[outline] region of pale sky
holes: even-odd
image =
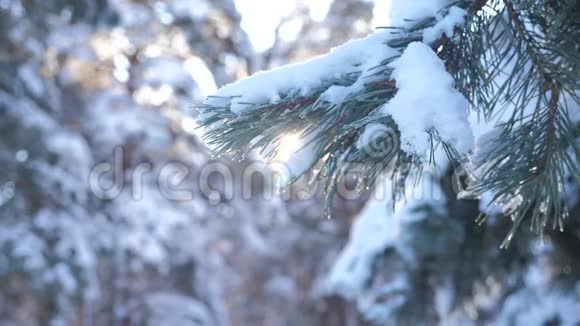
[[[275,30],[282,18],[288,15],[296,8],[299,3],[303,3],[309,7],[312,19],[319,21],[324,19],[333,0],[235,0],[235,3],[242,16],[242,27],[248,34],[252,43],[258,52],[265,51],[271,47],[275,39]],[[375,8],[373,22],[373,27],[386,26],[388,22],[390,0],[367,0],[375,3]]]

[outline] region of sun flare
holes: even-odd
[[[274,158],[274,161],[283,162],[288,162],[293,154],[295,154],[300,148],[302,144],[301,137],[297,134],[289,134],[282,137],[279,144],[277,152]]]

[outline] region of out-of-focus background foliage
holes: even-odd
[[[364,283],[364,291],[347,292],[328,282],[330,270],[349,237],[349,229],[370,195],[362,194],[358,200],[336,200],[332,219],[322,219],[323,205],[317,197],[307,200],[224,199],[207,195],[197,187],[197,172],[212,159],[198,137],[193,106],[220,86],[261,70],[310,58],[350,39],[364,35],[385,22],[387,1],[327,0],[0,0],[0,325],[364,325],[373,320],[380,325],[395,322],[445,323],[447,317],[470,322],[515,321],[536,304],[534,320],[564,322],[578,306],[579,236],[572,226],[541,247],[533,237],[523,232],[508,251],[497,249],[510,224],[499,216],[480,228],[472,221],[479,211],[478,202],[446,200],[444,210],[428,206],[416,208],[426,217],[395,226],[405,235],[382,245],[383,251],[361,256],[373,277],[355,282]],[[99,199],[88,187],[91,168],[101,162],[111,162],[119,145],[123,149],[122,176],[125,186],[137,182],[135,170],[145,162],[153,169],[141,179],[145,186],[136,201],[129,185],[112,200]],[[158,179],[160,168],[177,161],[187,164],[192,170],[185,185],[195,193],[193,200],[171,201],[159,191]],[[224,162],[240,172],[245,162]],[[566,289],[577,292],[567,296],[554,289]],[[451,194],[451,185],[443,183],[443,191]],[[573,205],[578,197],[576,188],[571,196]],[[365,213],[380,214],[380,208]]]
[[[315,323],[327,308],[310,293],[316,279],[348,236],[348,218],[361,208],[362,202],[344,203],[334,220],[321,219],[322,204],[316,199],[305,201],[257,200],[221,202],[203,196],[199,190],[192,201],[168,201],[157,189],[157,172],[166,162],[185,162],[194,172],[211,159],[196,135],[193,106],[222,85],[254,72],[327,51],[332,46],[370,31],[374,4],[356,0],[317,3],[318,9],[300,1],[174,0],[0,0],[0,324],[25,325],[119,325],[123,324],[178,325],[295,325]],[[114,160],[114,148],[123,147],[123,168],[125,185],[130,185],[137,165],[147,161],[155,171],[147,175],[141,201],[132,199],[129,186],[114,200],[100,200],[89,190],[87,178],[93,165]],[[196,190],[195,172],[186,186]],[[240,170],[241,164],[236,162],[232,168]]]

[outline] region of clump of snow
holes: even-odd
[[[353,94],[362,89],[363,84],[360,79],[352,85],[348,86],[341,86],[335,85],[328,88],[321,96],[322,99],[330,103],[338,105],[345,102],[349,95]]]
[[[62,158],[62,165],[65,170],[80,180],[86,181],[87,177],[89,176],[93,161],[92,154],[89,145],[85,139],[71,132],[55,132],[47,141],[47,147]]]
[[[28,270],[41,270],[46,268],[48,263],[43,253],[46,249],[46,244],[42,238],[38,235],[29,231],[28,225],[24,223],[20,223],[9,226],[4,226],[0,231],[0,248],[6,247],[9,245],[13,246],[11,254],[18,258],[24,268]],[[2,266],[0,270],[4,271],[12,266]]]
[[[396,277],[385,285],[381,287],[375,292],[361,297],[358,303],[358,308],[366,320],[375,324],[381,324],[390,319],[394,312],[402,306],[407,301],[409,293],[411,290],[411,285],[406,275],[397,275]]]
[[[143,324],[165,326],[176,325],[193,326],[210,325],[214,325],[210,312],[202,302],[180,294],[168,292],[156,292],[145,297],[145,305],[148,311],[146,323]]]
[[[387,246],[399,238],[400,230],[400,226],[394,218],[393,206],[391,201],[387,200],[371,200],[352,228],[349,242],[343,250],[337,260],[327,280],[327,284],[329,291],[338,293],[348,298],[356,298],[363,290],[367,281],[371,274],[371,270],[375,257],[381,253]]]
[[[448,324],[447,320],[449,315],[452,310],[453,306],[453,302],[456,296],[454,287],[451,279],[449,278],[444,281],[440,286],[435,289],[434,298],[434,305],[442,325]]]
[[[440,20],[439,20],[435,26],[425,29],[423,33],[423,42],[429,44],[436,41],[440,37],[444,34],[449,37],[453,35],[454,28],[464,23],[467,13],[464,9],[454,6],[449,9],[448,14]]]
[[[451,2],[448,0],[415,0],[411,1],[407,0],[392,0],[391,7],[391,14],[390,18],[392,26],[404,26],[409,25],[410,21],[432,16],[435,17],[439,10]]]
[[[578,325],[580,322],[580,314],[577,312],[580,311],[579,290],[566,292],[557,290],[533,289],[525,288],[508,297],[508,298],[503,306],[498,318],[495,322],[500,325],[545,325],[552,321],[557,320],[559,325]]]
[[[306,62],[282,67],[265,72],[260,72],[250,77],[222,87],[213,97],[207,99],[205,104],[211,106],[223,106],[229,104],[232,112],[240,114],[251,104],[268,102],[272,103],[279,100],[281,96],[295,90],[300,90],[300,95],[306,95],[323,82],[341,77],[348,74],[363,72],[360,79],[366,78],[365,74],[383,60],[396,54],[396,51],[384,44],[390,35],[391,31],[379,31],[364,38],[348,42],[334,49],[329,53]],[[336,89],[329,92],[328,97],[330,101],[338,101]],[[348,93],[356,91],[363,83],[348,89]],[[341,94],[342,99],[349,94]],[[346,90],[343,86],[342,90]]]
[[[401,147],[405,152],[424,158],[430,147],[430,131],[436,131],[442,140],[454,146],[460,154],[465,154],[472,148],[474,137],[468,121],[468,103],[461,93],[453,88],[453,78],[446,72],[444,64],[428,46],[419,42],[414,42],[409,45],[400,58],[394,61],[391,65],[394,69],[393,76],[397,83],[398,91],[394,98],[384,105],[382,109],[383,113],[391,116],[397,124],[401,134]]]
[[[170,242],[174,239],[176,231],[181,227],[185,227],[189,219],[187,214],[168,205],[169,202],[160,194],[150,188],[143,188],[142,200],[134,200],[128,192],[122,194],[120,198],[116,203],[116,211],[121,222],[117,229],[122,231],[123,236],[120,243],[123,248],[139,257],[144,262],[160,266],[168,257],[169,253],[167,247]]]
[[[425,173],[419,183],[408,182],[405,192],[405,198],[398,200],[393,204],[392,195],[392,182],[388,179],[375,193],[352,227],[349,242],[342,251],[324,284],[324,291],[339,294],[347,298],[359,298],[364,291],[372,272],[373,264],[377,256],[384,252],[386,248],[394,248],[399,255],[407,261],[412,263],[415,259],[403,236],[405,227],[409,225],[425,219],[426,215],[415,209],[427,204],[438,210],[442,210],[445,204],[446,198],[438,184],[433,180],[434,176]]]

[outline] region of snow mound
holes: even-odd
[[[394,69],[393,76],[396,81],[398,90],[397,94],[381,109],[384,114],[389,115],[395,120],[401,133],[401,147],[403,151],[423,158],[431,147],[430,132],[436,131],[441,140],[450,144],[461,154],[467,153],[473,145],[474,137],[468,119],[468,103],[461,93],[453,88],[453,78],[446,72],[444,64],[430,47],[420,42],[414,42],[409,45],[400,58],[394,61],[391,65]]]

